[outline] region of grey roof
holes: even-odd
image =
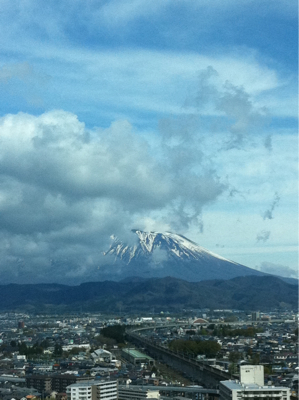
[[[108,379],[102,379],[100,380],[95,380],[85,381],[77,383],[72,384],[67,387],[71,388],[80,387],[84,386],[89,387],[89,386],[98,385],[102,383],[114,382],[118,382],[117,381]]]
[[[285,387],[265,386],[261,386],[257,384],[251,383],[253,384],[241,384],[240,382],[236,381],[228,380],[230,381],[221,381],[220,383],[232,390],[252,391],[254,390],[259,391],[267,390],[268,391],[277,391],[283,389],[289,389]]]

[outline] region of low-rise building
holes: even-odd
[[[26,386],[29,388],[34,388],[40,392],[50,391],[52,388],[51,376],[39,375],[32,375],[30,376],[26,376]]]
[[[103,400],[101,399],[110,400],[118,400],[118,384],[116,380],[106,380],[102,380],[77,383],[68,386],[66,391],[67,395],[67,400]]]
[[[124,348],[126,349],[122,349],[122,354],[123,358],[124,358],[135,365],[145,364],[149,364],[147,365],[151,366],[155,365],[155,360],[147,355],[146,355],[135,349],[130,349]]]
[[[44,392],[53,390],[57,392],[65,392],[67,387],[68,386],[75,383],[79,383],[81,381],[85,381],[88,379],[85,377],[80,377],[74,374],[65,374],[43,375],[34,374],[32,375],[26,375],[26,386],[29,388],[34,388],[41,392]]]

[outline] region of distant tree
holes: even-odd
[[[231,376],[232,375],[236,372],[236,365],[235,363],[231,363],[229,366],[228,370]]]
[[[260,361],[260,355],[258,353],[254,353],[252,357],[251,361],[254,365],[258,365]]]
[[[27,355],[28,353],[28,349],[26,343],[22,342],[20,342],[18,346],[19,350],[19,353],[22,355]]]
[[[40,345],[43,349],[47,349],[50,345],[48,340],[46,339],[44,340],[40,343]]]
[[[69,354],[73,355],[78,354],[80,353],[81,349],[78,347],[74,347],[70,350]]]
[[[10,346],[13,347],[17,347],[17,344],[15,340],[13,340],[10,342]]]
[[[54,349],[53,355],[57,357],[62,356],[63,350],[62,351],[62,346],[59,344],[55,344]]]
[[[195,330],[188,329],[190,330],[186,330],[186,334],[191,335],[195,335],[196,331],[195,333]]]
[[[99,346],[103,346],[105,343],[108,346],[114,346],[112,345],[116,344],[116,340],[108,337],[106,337],[102,335],[99,335],[95,337],[95,340]]]
[[[204,354],[209,357],[215,357],[218,352],[220,351],[221,347],[221,345],[215,341],[210,340],[206,341],[200,342],[200,345],[199,354]]]
[[[174,351],[180,352],[193,355],[203,354],[209,357],[214,357],[218,353],[221,348],[220,344],[215,341],[210,340],[206,341],[201,341],[189,340],[177,339],[179,340],[174,340],[169,344],[169,348]]]
[[[247,353],[248,356],[251,357],[253,353],[252,350],[252,348],[248,348]]]
[[[151,373],[155,373],[156,374],[158,370],[157,370],[156,366],[153,366],[151,369]]]
[[[242,357],[240,353],[238,352],[230,352],[229,357],[229,362],[230,360],[233,364],[234,363],[238,362],[241,358]]]
[[[264,369],[264,373],[267,375],[272,374],[272,366],[270,365],[266,366],[265,364]]]
[[[220,329],[216,327],[213,329],[213,336],[222,336],[222,329]]]
[[[114,326],[109,326],[104,328],[101,330],[101,334],[106,337],[113,339],[118,343],[124,343],[125,341],[125,337],[124,339],[126,327],[125,325],[112,325]]]
[[[31,351],[28,351],[32,354],[34,354],[38,355],[43,354],[43,349],[44,351],[43,347],[40,346],[39,343],[35,343],[32,347],[33,348],[28,349]]]

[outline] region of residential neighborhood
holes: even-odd
[[[182,315],[172,315],[165,310],[151,315],[102,315],[98,313],[71,315],[34,315],[23,313],[4,313],[0,315],[0,400],[49,399],[66,400],[71,387],[87,386],[86,382],[115,381],[124,394],[126,388],[151,387],[185,387],[197,385],[204,388],[204,383],[191,376],[156,360],[129,341],[126,332],[143,328],[139,334],[171,351],[184,354],[202,364],[212,366],[228,374],[233,379],[238,379],[240,368],[245,365],[263,365],[264,385],[289,388],[291,396],[296,398],[298,390],[298,316],[294,311],[260,313],[255,312],[249,313],[236,310],[206,310],[188,310]]]

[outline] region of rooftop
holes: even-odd
[[[147,359],[152,360],[152,358],[146,355],[135,349],[123,349],[123,351],[131,355],[136,358],[143,358]]]
[[[107,378],[103,378],[101,379],[93,380],[85,381],[77,383],[72,384],[68,386],[68,388],[85,387],[89,387],[94,385],[98,385],[102,383],[106,383],[111,382],[111,383],[116,382],[115,380],[105,379]]]
[[[252,391],[254,390],[259,391],[263,390],[272,391],[279,391],[282,389],[288,389],[283,387],[267,386],[261,386],[257,384],[251,383],[253,384],[242,384],[238,381],[228,380],[230,381],[221,381],[220,383],[232,390]]]

